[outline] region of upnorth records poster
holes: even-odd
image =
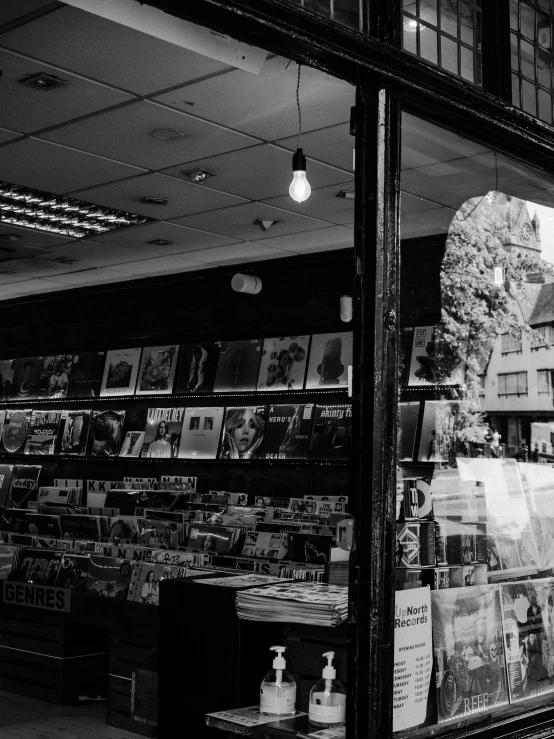
[[[51,455],[54,454],[55,444],[57,438],[61,415],[61,411],[57,410],[42,411],[33,409],[32,413],[27,437],[25,447],[25,454]]]
[[[245,460],[262,457],[262,447],[266,425],[267,406],[241,406],[226,408],[222,442],[219,454],[219,459],[226,459]]]
[[[73,362],[73,356],[65,354],[44,357],[40,379],[39,392],[39,398],[48,399],[52,398],[61,399],[67,397],[69,383]]]
[[[91,421],[92,410],[62,410],[56,445],[56,454],[81,456],[85,456]]]
[[[85,398],[98,397],[100,393],[100,389],[106,360],[106,352],[83,352],[73,356],[73,365],[69,381],[68,398]]]
[[[297,336],[293,337],[278,337],[264,340],[259,374],[257,388],[264,391],[277,391],[302,389],[304,385],[310,336]]]
[[[420,402],[399,402],[400,419],[398,433],[398,461],[412,461],[414,456],[415,451],[414,446],[420,407]]]
[[[438,384],[443,385],[456,385],[463,382],[463,373],[462,368],[458,368],[449,376],[442,376],[437,373],[437,368],[432,358],[435,326],[425,326],[423,327],[415,327],[413,335],[413,342],[409,369],[408,386],[415,387],[427,387]]]
[[[323,387],[329,388],[334,387],[346,387],[348,383],[348,366],[352,365],[353,332],[338,332],[336,333],[318,334],[312,335],[307,375],[305,386],[308,389]]]
[[[125,418],[125,410],[109,410],[103,411],[93,410],[88,446],[90,456],[112,457],[118,456],[123,439],[123,426]]]
[[[140,347],[131,349],[113,350],[107,352],[100,394],[101,397],[105,397],[121,395],[134,395],[140,361],[141,351]]]
[[[177,408],[149,408],[147,414],[147,422],[141,456],[148,458],[172,458],[177,457],[182,432],[184,415],[184,407]]]
[[[480,713],[508,703],[508,698],[499,586],[493,584],[437,590],[432,592],[432,621],[436,676],[438,715],[439,723]]]
[[[6,410],[6,412],[0,438],[0,452],[10,454],[23,453],[28,432],[32,409],[26,409],[24,410]]]
[[[180,444],[178,454],[179,458],[192,459],[216,459],[218,450],[224,411],[224,407],[187,407],[185,411]]]
[[[270,405],[268,415],[262,456],[266,459],[305,459],[307,455],[314,415],[315,404],[299,404],[295,405]]]
[[[516,702],[546,693],[554,692],[554,623],[553,619],[554,605],[554,578],[500,584],[501,589],[506,657],[508,669],[508,685],[511,702]]]
[[[179,365],[175,381],[175,390],[176,394],[197,393],[213,393],[216,374],[221,347],[219,342],[204,342],[200,343],[181,345]]]
[[[349,403],[325,406],[316,405],[315,418],[311,436],[308,455],[309,459],[328,460],[349,460],[352,443],[352,407]]]
[[[245,340],[241,341],[233,341],[221,342],[221,348],[214,387],[214,392],[255,391],[257,382],[263,344],[262,340]]]
[[[429,587],[410,589],[395,592],[394,665],[393,732],[417,726],[425,722],[432,667],[432,654],[431,596]]]
[[[12,400],[21,399],[35,399],[39,396],[40,380],[43,363],[43,357],[28,357],[13,360],[13,369],[14,371],[12,389]]]
[[[5,402],[13,397],[13,381],[14,371],[13,364],[14,360],[0,360],[0,402]]]
[[[172,394],[179,351],[179,345],[165,345],[167,346],[149,347],[143,348],[136,394],[140,395],[147,394]]]

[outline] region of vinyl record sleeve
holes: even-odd
[[[178,454],[179,458],[192,459],[216,459],[219,446],[224,411],[224,407],[187,407],[185,411],[180,444]]]
[[[337,333],[316,334],[312,336],[306,381],[305,385],[306,389],[341,387],[346,387],[348,383],[348,366],[353,364],[352,354],[353,348],[353,332],[335,332]]]
[[[107,352],[100,393],[101,397],[117,396],[122,395],[133,395],[135,392],[141,353],[141,348],[133,348],[131,349],[112,350]]]
[[[399,402],[399,413],[400,415],[397,441],[398,449],[398,461],[412,461],[414,456],[415,448],[415,440],[420,407],[420,402]]]
[[[93,410],[88,446],[90,456],[118,456],[123,439],[123,425],[125,417],[125,410],[104,410],[106,411]]]
[[[13,369],[14,371],[12,389],[12,400],[29,400],[38,398],[40,389],[40,381],[43,364],[43,357],[27,357],[13,360]]]
[[[122,559],[118,559],[97,555],[91,555],[89,564],[86,584],[85,588],[87,593],[95,596],[122,599],[126,599],[132,576],[134,562]]]
[[[455,467],[455,440],[458,420],[461,416],[460,412],[469,409],[469,401],[449,401],[445,400],[431,401],[425,401],[418,457],[418,461],[450,463]]]
[[[108,531],[108,518],[104,516],[78,515],[60,515],[60,522],[62,537],[66,539],[83,539],[98,542],[107,537]]]
[[[25,582],[50,586],[54,586],[59,573],[63,556],[63,552],[43,549],[32,549],[30,548],[23,551],[20,565],[18,569],[14,574],[13,579],[19,582]]]
[[[62,410],[55,450],[55,454],[78,456],[84,456],[86,452],[92,414],[92,410]]]
[[[414,328],[408,380],[408,386],[413,387],[430,387],[438,384],[443,385],[456,385],[463,382],[463,370],[461,367],[456,369],[451,376],[443,377],[437,375],[437,369],[435,365],[431,354],[433,349],[435,326],[424,326]]]
[[[237,407],[227,407],[225,413],[223,436],[219,454],[219,459],[226,459],[245,460],[262,457],[262,448],[266,425],[267,406],[241,406]]]
[[[159,585],[162,580],[179,578],[206,573],[202,570],[191,570],[187,567],[174,566],[157,563],[143,562],[138,562],[135,566],[128,595],[128,600],[155,606],[159,606]]]
[[[106,352],[82,352],[73,356],[73,364],[71,374],[69,380],[69,387],[67,397],[72,398],[83,398],[98,397],[100,393],[100,389],[106,360]]]
[[[5,507],[8,497],[14,469],[14,465],[4,464],[0,464],[0,508]]]
[[[13,399],[14,393],[13,385],[14,367],[14,360],[8,359],[6,360],[0,360],[0,402],[4,402]]]
[[[137,384],[136,395],[153,394],[163,395],[172,393],[179,352],[179,345],[166,345],[154,347],[143,347]]]
[[[257,382],[262,351],[263,340],[221,341],[221,349],[214,386],[214,392],[255,391]]]
[[[14,465],[9,494],[6,503],[6,507],[21,508],[26,507],[29,500],[36,500],[40,476],[42,469],[42,465]]]
[[[182,406],[177,408],[148,408],[147,421],[141,455],[147,458],[173,458],[177,456],[182,434],[184,414],[185,410]]]
[[[64,552],[60,568],[56,581],[56,587],[65,588],[75,591],[84,591],[87,579],[90,556],[77,554],[65,554]]]
[[[307,455],[314,417],[315,404],[270,405],[268,410],[267,423],[263,447],[263,458],[268,459],[305,459]]]
[[[435,659],[438,718],[439,723],[485,712],[508,703],[507,681],[500,598],[498,585],[483,585],[432,591],[432,622]]]
[[[16,410],[6,410],[6,411],[0,437],[0,453],[11,454],[23,453],[27,437],[29,431],[32,409]]]
[[[67,354],[62,354],[58,355],[44,356],[39,387],[39,398],[48,399],[53,398],[58,399],[62,399],[67,397],[69,382],[73,365],[73,355]]]
[[[269,338],[264,340],[259,374],[258,378],[257,389],[265,391],[281,391],[301,389],[304,387],[310,335],[301,336]]]
[[[220,342],[200,342],[200,343],[180,345],[180,359],[175,381],[175,390],[176,394],[197,393],[213,393],[215,378],[221,349]]]
[[[25,447],[25,454],[48,455],[54,454],[56,441],[58,434],[62,410],[33,410],[31,416]]]
[[[316,405],[315,416],[308,456],[310,459],[325,460],[349,460],[352,443],[352,404],[338,404],[326,406]]]
[[[144,442],[145,432],[143,431],[127,431],[123,443],[120,453],[120,457],[126,457],[137,458],[141,456],[142,447]]]

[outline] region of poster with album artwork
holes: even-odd
[[[73,364],[69,380],[69,385],[67,397],[72,398],[85,398],[98,397],[100,393],[100,389],[105,365],[106,353],[102,352],[82,352],[73,356]]]
[[[174,385],[176,395],[189,393],[193,394],[212,393],[214,389],[214,385],[221,347],[219,342],[201,342],[197,343],[180,345],[180,359]]]
[[[308,458],[320,460],[349,460],[352,443],[352,404],[338,404],[325,406],[316,405],[314,423],[308,451]]]
[[[263,457],[262,448],[266,426],[267,406],[239,406],[226,408],[222,441],[219,453],[219,459],[246,460]]]
[[[181,438],[185,408],[181,407],[175,408],[148,408],[147,415],[147,420],[141,454],[142,457],[153,458],[177,458]]]
[[[73,363],[73,355],[69,354],[59,354],[59,355],[44,356],[40,379],[39,394],[39,399],[62,399],[67,397],[69,384]]]
[[[186,407],[178,454],[179,458],[192,459],[216,459],[218,450],[224,411],[224,407]]]
[[[50,455],[54,454],[55,447],[61,416],[61,410],[33,410],[30,421],[28,433],[25,446],[25,454]]]
[[[62,410],[57,439],[55,453],[62,455],[84,456],[86,452],[87,442],[90,428],[92,411],[91,409],[83,410],[78,409],[74,410]]]
[[[12,454],[23,453],[27,437],[32,411],[31,409],[17,410],[6,409],[5,415],[0,437],[0,453]]]
[[[13,397],[13,384],[14,368],[13,366],[14,360],[8,359],[4,360],[0,360],[0,402],[5,402],[9,400]]]
[[[113,457],[118,456],[123,439],[123,426],[125,418],[125,410],[93,410],[89,437],[88,448],[90,456],[109,457]]]
[[[255,340],[227,341],[221,342],[221,348],[214,386],[214,392],[255,391],[257,382],[262,350],[263,340]]]
[[[269,338],[264,340],[259,374],[257,388],[261,391],[277,391],[303,389],[307,363],[310,335],[298,336]]]
[[[145,433],[144,431],[127,431],[122,446],[120,453],[120,457],[127,457],[136,458],[140,457],[144,441]]]
[[[122,395],[133,395],[135,392],[141,353],[141,348],[133,348],[131,349],[113,350],[107,352],[100,394],[101,397],[106,397]]]
[[[415,449],[414,449],[417,426],[420,408],[420,402],[399,402],[399,423],[397,440],[398,450],[398,461],[412,461],[414,456]]]
[[[305,459],[307,455],[314,415],[315,404],[286,404],[281,405],[269,405],[267,424],[263,449],[263,458],[268,459]]]
[[[137,384],[136,395],[153,394],[172,394],[179,351],[179,345],[165,345],[154,347],[147,347],[143,348]]]
[[[433,352],[435,337],[435,326],[430,326],[414,327],[411,355],[409,367],[408,386],[413,387],[428,387],[436,385],[457,385],[463,383],[463,367],[458,367],[449,375],[445,376],[439,369],[433,358]]]
[[[353,339],[353,332],[335,332],[337,333],[316,334],[312,335],[306,381],[305,385],[306,389],[342,387],[348,387],[348,367],[352,365]]]
[[[41,374],[43,365],[43,357],[27,357],[13,360],[13,373],[12,395],[11,400],[26,400],[37,399],[39,395]]]

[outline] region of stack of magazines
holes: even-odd
[[[327,626],[337,626],[346,620],[348,612],[348,588],[321,583],[307,582],[284,582],[261,587],[256,587],[237,592],[236,607],[239,618],[258,621],[287,622]]]

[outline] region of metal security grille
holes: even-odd
[[[554,0],[510,0],[510,35],[512,82],[512,101],[514,105],[550,124],[553,122],[552,32],[552,12],[554,8]]]
[[[481,28],[482,30],[481,0],[403,0],[403,49],[413,54],[477,85],[482,85]]]
[[[363,0],[296,0],[301,7],[322,15],[342,25],[347,26],[356,30],[362,30],[361,24],[362,16],[361,8]]]

